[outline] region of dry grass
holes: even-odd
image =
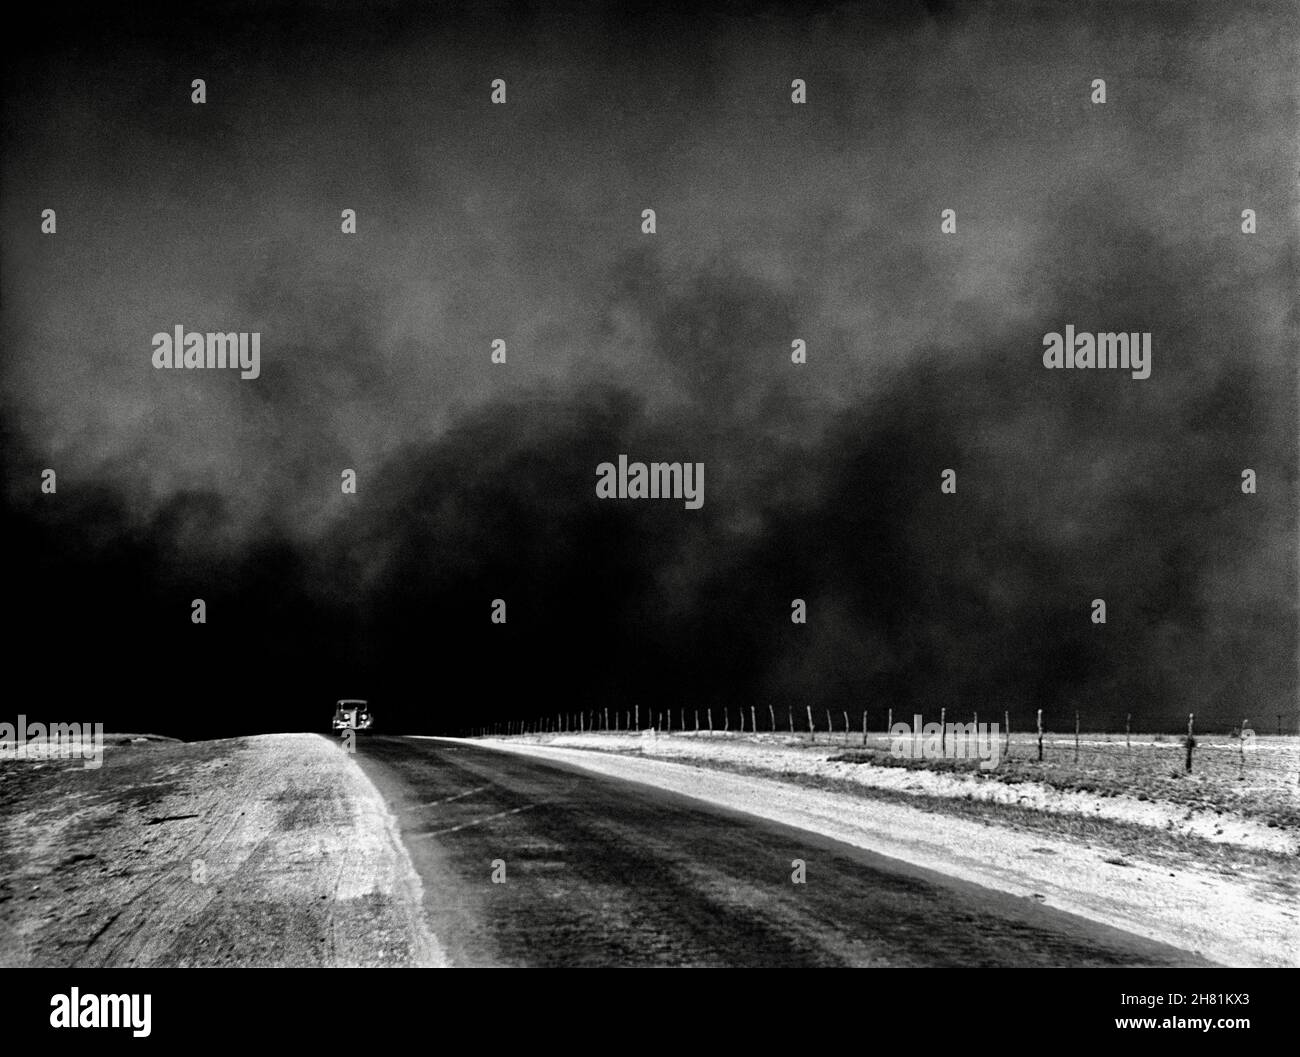
[[[1300,828],[1300,737],[1258,737],[1245,743],[1231,737],[1209,736],[1196,739],[1191,773],[1185,770],[1186,750],[1183,738],[1168,736],[1134,736],[1129,744],[1123,735],[1081,735],[1076,755],[1074,736],[1044,735],[1043,761],[1037,759],[1037,735],[1013,735],[997,770],[984,777],[1010,785],[1028,781],[1039,782],[1056,789],[1092,793],[1102,797],[1126,795],[1141,800],[1155,800],[1197,809],[1228,812],[1275,827]],[[843,740],[844,750],[832,759],[914,769],[979,773],[976,760],[902,760],[891,755],[887,736],[872,734],[865,749],[858,734]],[[833,748],[834,740],[822,734],[826,748]]]

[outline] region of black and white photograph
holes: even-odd
[[[275,1002],[329,1016],[325,992],[443,997],[482,986],[428,969],[843,968],[855,999],[795,998],[851,1019],[940,987],[948,1016],[1043,1023],[1048,1039],[1261,1045],[1295,978],[1242,970],[1300,967],[1300,6],[1289,0],[894,0],[890,3],[240,0],[142,6],[51,0],[16,13],[6,34],[0,157],[0,404],[7,703],[0,711],[0,969],[27,996],[5,1015],[34,1041],[193,1043],[218,1004]],[[611,977],[542,977],[491,985],[504,1004],[539,987],[570,996]]]

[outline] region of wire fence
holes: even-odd
[[[660,733],[772,733],[850,739],[853,735],[888,734],[898,722],[912,725],[960,723],[997,724],[1000,734],[1038,733],[1040,725],[1045,735],[1077,734],[1142,737],[1196,734],[1241,737],[1243,730],[1250,737],[1300,734],[1300,715],[1280,712],[1228,722],[1197,720],[1194,713],[1125,713],[1117,722],[1113,711],[1099,717],[1080,710],[960,710],[864,709],[854,710],[768,705],[743,707],[603,708],[502,720],[459,730],[460,735],[475,736],[606,732],[621,733],[652,731]]]
[[[936,758],[954,766],[977,765],[973,752],[953,753],[973,738],[997,739],[997,764],[1025,768],[1069,767],[1081,770],[1114,771],[1118,766],[1170,773],[1221,773],[1241,780],[1266,778],[1272,783],[1300,783],[1300,742],[1296,738],[1296,717],[1276,712],[1267,724],[1244,717],[1236,723],[1198,724],[1195,713],[1184,713],[1178,730],[1164,717],[1157,727],[1149,718],[1125,713],[1116,729],[1078,710],[988,711],[865,709],[856,711],[755,705],[747,707],[593,709],[500,721],[458,732],[463,735],[496,737],[610,735],[742,740],[835,748],[886,763],[920,758],[907,748],[921,738],[938,749],[924,754],[922,765],[932,765]]]

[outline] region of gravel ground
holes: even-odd
[[[351,758],[327,738],[308,734],[285,734],[186,744],[163,739],[108,736],[103,767],[86,770],[79,760],[5,761],[0,770],[0,966],[397,966],[442,964],[442,951],[424,923],[421,886],[383,800]]]

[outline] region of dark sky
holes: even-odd
[[[46,674],[28,715],[189,734],[312,727],[336,696],[368,695],[401,730],[437,730],[581,707],[783,707],[1012,712],[1021,726],[1042,706],[1050,722],[1177,727],[1194,710],[1210,728],[1297,715],[1297,13],[1291,4],[928,4],[861,7],[543,5],[455,6],[227,3],[166,15],[54,4],[30,33],[10,38],[4,77],[2,306],[5,554],[13,655]],[[619,455],[706,463],[706,505],[597,501],[595,467]],[[1042,335],[1065,328],[1152,332],[1152,377],[1043,369]],[[176,327],[262,333],[262,375],[152,369],[150,336]],[[341,209],[358,210],[358,234],[340,234]],[[39,494],[42,468],[58,471],[57,495]],[[39,233],[43,208],[57,209],[58,235]],[[358,494],[340,494],[341,469],[358,471]],[[789,622],[794,597],[809,602],[807,626]],[[808,81],[808,104],[790,104],[792,78]],[[494,77],[508,81],[507,105],[488,102]],[[657,210],[658,234],[640,234],[641,209]],[[488,622],[495,597],[507,599],[508,625]],[[958,211],[958,234],[939,233],[943,208]],[[809,363],[790,364],[792,339],[808,341]],[[958,470],[958,495],[939,494],[946,467]],[[508,342],[508,365],[488,362],[496,337]],[[1258,471],[1258,495],[1241,494],[1244,467]],[[1241,209],[1256,209],[1259,232],[1241,234]],[[1104,628],[1088,620],[1094,597],[1109,606]],[[207,104],[190,103],[192,78],[207,80]],[[189,622],[195,597],[209,604],[205,627]],[[1107,103],[1088,100],[1096,77],[1107,80]]]

